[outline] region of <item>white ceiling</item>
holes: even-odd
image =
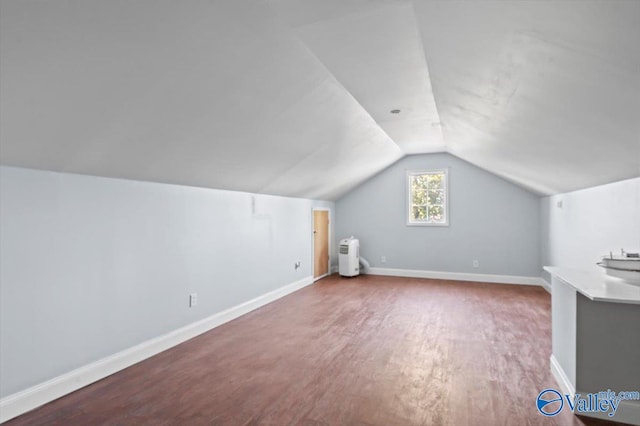
[[[444,151],[446,147],[443,141],[441,128],[421,39],[411,2],[369,2],[359,5],[358,13],[352,13],[349,2],[325,5],[335,14],[342,8],[348,9],[330,19],[321,20],[313,19],[327,14],[307,7],[305,15],[285,15],[295,9],[291,6],[305,4],[299,0],[271,1],[300,38],[367,111],[382,128],[406,154]],[[401,109],[401,114],[390,114],[391,109]],[[313,6],[317,1],[307,3]]]
[[[543,194],[568,191],[624,179],[640,175],[640,1],[604,1],[416,2],[415,7],[448,151],[462,158]]]
[[[458,2],[376,0],[269,0],[265,1],[151,0],[1,0],[0,5],[0,151],[2,164],[79,173],[312,198],[335,199],[406,154],[446,151],[542,194],[568,191],[640,175],[640,2],[604,0],[591,2],[462,1]]]

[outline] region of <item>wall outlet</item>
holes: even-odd
[[[473,260],[473,268],[479,268],[479,261],[477,260]]]
[[[381,263],[386,263],[386,256],[381,256],[380,261],[381,259]]]
[[[195,307],[197,304],[197,293],[191,293],[189,296],[189,307]]]
[[[298,270],[301,266],[301,261],[297,261],[294,266],[295,270]]]

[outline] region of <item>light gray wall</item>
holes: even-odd
[[[449,154],[410,155],[377,175],[336,202],[337,239],[352,235],[360,238],[361,254],[375,267],[438,271],[533,276],[540,276],[539,245],[540,230],[539,221],[540,209],[538,196]],[[441,168],[449,168],[450,227],[419,227],[406,225],[406,170]],[[473,259],[479,260],[479,268],[472,268]],[[381,263],[381,256],[386,256],[386,263]]]
[[[552,312],[552,353],[564,371],[575,390],[576,382],[576,347],[577,313],[577,291],[571,286],[559,279],[553,276],[552,281],[552,304],[551,308]]]
[[[333,208],[333,203],[181,186],[2,167],[0,173],[0,396],[6,396],[278,288],[312,275],[312,254],[311,211],[314,206]],[[198,306],[188,308],[188,294],[198,292]],[[302,269],[294,270],[295,261],[302,261]]]
[[[560,266],[595,270],[600,257],[612,251],[617,252],[622,248],[628,251],[640,251],[640,177],[610,184],[543,198],[541,202],[541,225],[542,229],[541,252],[542,266]],[[543,276],[548,280],[546,271]]]

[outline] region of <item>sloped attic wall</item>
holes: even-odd
[[[553,194],[640,176],[640,2],[619,0],[563,1],[277,0],[97,0],[75,1],[3,0],[0,4],[0,129],[2,164],[41,169],[312,198],[335,199],[406,154],[446,151],[541,194]]]
[[[494,173],[542,194],[562,193],[640,176],[640,22],[640,2],[620,0],[570,1],[563,0],[545,1],[418,1],[413,2],[420,30],[448,152]]]
[[[276,17],[272,10],[261,1],[139,1],[121,0],[53,1],[9,0],[0,2],[0,93],[2,160],[3,165],[299,197],[331,199],[403,156],[400,149],[313,54]]]

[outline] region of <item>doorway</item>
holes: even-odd
[[[314,280],[317,280],[325,276],[329,275],[329,263],[330,259],[329,254],[329,210],[317,210],[313,209],[313,239],[314,267],[313,272]]]

